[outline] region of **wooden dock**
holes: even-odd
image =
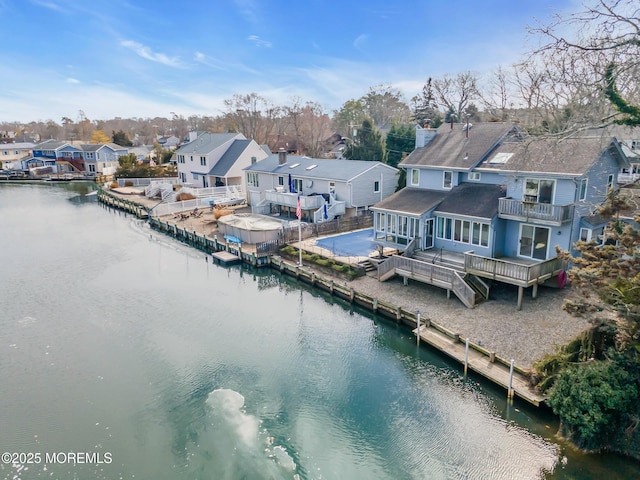
[[[469,348],[467,362],[468,369],[477,373],[508,390],[509,386],[510,367],[501,362],[497,362],[489,356],[482,353],[473,348]],[[464,341],[449,336],[429,326],[421,325],[420,330],[420,339],[435,348],[464,365],[466,345]],[[530,388],[528,378],[519,371],[514,369],[511,385],[514,394],[532,404],[538,406],[545,401],[546,397]],[[417,335],[417,328],[412,332]]]
[[[217,252],[212,252],[211,254],[214,259],[218,260],[222,265],[228,265],[242,261],[238,256],[226,251],[219,251]]]

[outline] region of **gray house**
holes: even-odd
[[[425,251],[437,252],[438,257],[458,258],[462,277],[469,281],[482,277],[526,287],[534,286],[534,296],[538,284],[560,273],[562,268],[556,257],[556,247],[570,251],[577,240],[602,240],[607,220],[592,213],[603,202],[609,189],[615,188],[617,175],[621,168],[628,167],[628,161],[617,138],[585,135],[563,140],[527,137],[515,124],[487,123],[468,127],[460,124],[443,125],[436,130],[422,129],[417,132],[416,148],[399,166],[407,170],[407,187],[373,207],[375,237],[379,245],[409,252],[414,257]]]
[[[398,170],[383,163],[370,161],[319,159],[300,156],[289,156],[284,152],[270,156],[245,168],[248,197],[254,213],[266,213],[296,210],[299,196],[301,209],[305,218],[313,222],[329,220],[341,215],[357,215],[368,211],[371,206],[392,194],[397,183]]]

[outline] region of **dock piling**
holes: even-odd
[[[466,376],[468,368],[469,345],[469,339],[467,336],[465,344],[465,354],[464,371],[464,375]]]
[[[513,398],[514,394],[513,388],[512,386],[514,367],[514,359],[511,359],[510,366],[509,379],[508,394],[508,398]]]

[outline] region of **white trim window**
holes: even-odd
[[[201,156],[200,159],[200,165],[202,166],[206,166],[206,156]]]
[[[453,172],[451,171],[444,171],[443,174],[443,189],[451,189],[453,185]]]
[[[480,181],[481,179],[481,173],[479,172],[469,172],[468,177],[469,181]]]
[[[536,178],[527,178],[525,181],[524,201],[534,203],[553,204],[555,188],[555,180],[542,179]]]
[[[374,181],[374,193],[379,193],[380,191],[380,182],[378,181]]]
[[[386,228],[385,224],[386,216],[384,212],[376,212],[375,223],[375,239],[382,240],[386,238]]]
[[[579,194],[579,201],[585,201],[587,196],[588,179],[586,178],[585,178],[581,180]]]
[[[596,245],[604,245],[604,227],[600,227],[595,229],[590,229],[582,227],[580,230],[580,238],[579,236],[580,241],[587,242],[595,241]]]
[[[612,189],[614,185],[614,181],[615,177],[614,174],[610,174],[607,178],[607,192]]]
[[[411,185],[419,185],[420,181],[420,170],[418,169],[411,169]]]
[[[247,175],[247,185],[250,186],[255,187],[259,187],[259,177],[258,173],[254,172],[248,172]]]

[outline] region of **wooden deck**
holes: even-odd
[[[468,355],[468,368],[508,390],[509,384],[510,367],[501,362],[491,361],[491,358],[473,348],[469,348]],[[465,343],[440,332],[434,328],[422,325],[420,329],[420,339],[435,348],[464,365],[465,361]],[[514,371],[512,379],[512,388],[515,395],[538,407],[547,397],[530,389],[528,378],[518,371]],[[417,334],[417,329],[413,329],[413,333]]]
[[[228,265],[242,261],[238,256],[226,251],[219,251],[211,253],[212,257],[217,260],[224,265]]]

